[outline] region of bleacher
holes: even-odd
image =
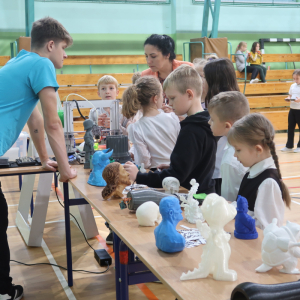
[[[258,112],[264,114],[272,123],[276,130],[286,130],[288,126],[287,124],[289,107],[289,103],[284,100],[292,83],[292,74],[294,70],[290,69],[285,69],[281,70],[268,70],[266,79],[268,83],[246,84],[245,93],[249,101],[251,112]],[[63,102],[69,94],[74,93],[79,94],[89,100],[101,99],[97,93],[97,80],[105,74],[57,74],[57,80],[60,86],[59,93],[60,98]],[[146,64],[144,55],[122,55],[118,56],[114,55],[71,56],[64,61],[64,65],[72,66],[81,65],[93,66],[96,65],[135,65]],[[300,54],[264,54],[264,62],[300,62]],[[119,98],[121,99],[123,93],[127,86],[131,84],[131,78],[134,73],[115,73],[110,75],[114,76],[118,81],[120,85],[120,89]],[[74,123],[74,129],[79,131],[83,130],[82,120],[76,110],[73,115],[76,119]],[[2,66],[9,60],[9,56],[0,56],[0,66]],[[241,91],[244,91],[244,81],[239,79],[239,86]],[[71,95],[68,100],[83,100],[79,97]],[[236,72],[237,78],[244,78],[244,73]],[[182,55],[177,55],[177,60],[182,60]],[[251,74],[248,74],[247,79],[250,79]],[[233,55],[228,57],[233,59]],[[88,115],[88,110],[84,113]]]

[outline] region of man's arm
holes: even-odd
[[[45,143],[44,126],[44,121],[37,107],[36,106],[27,122],[29,128],[31,139],[32,139],[40,158],[43,168],[48,169],[46,170],[56,171],[55,167],[57,167],[57,163],[49,159]]]
[[[52,87],[44,87],[39,93],[39,98],[41,102],[43,112],[44,120],[44,125],[46,132],[48,136],[49,142],[57,160],[60,173],[60,181],[64,182],[72,178],[76,177],[76,170],[70,168],[68,161],[66,150],[63,128],[57,112],[57,103],[55,89]]]

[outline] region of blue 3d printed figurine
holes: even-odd
[[[157,248],[164,252],[171,253],[182,251],[185,247],[185,239],[181,234],[176,231],[176,227],[179,221],[183,219],[181,208],[178,199],[172,196],[170,196],[162,199],[159,205],[159,210],[162,217],[162,221],[158,227],[154,231],[156,242]]]
[[[239,195],[237,201],[237,214],[235,218],[235,227],[234,236],[239,239],[249,240],[258,238],[258,234],[255,225],[255,221],[251,216],[247,214],[248,210],[248,203],[247,199]]]
[[[113,153],[113,150],[109,152],[107,151],[110,149],[105,149],[107,150],[99,151],[95,152],[92,159],[93,169],[89,177],[88,184],[95,186],[99,186],[103,187],[106,186],[106,181],[102,178],[102,173],[104,169],[110,162],[109,158],[110,158]]]

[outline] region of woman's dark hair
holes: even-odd
[[[172,61],[176,58],[175,49],[175,43],[173,39],[169,36],[167,35],[163,35],[153,34],[149,37],[148,37],[144,43],[144,46],[148,44],[149,44],[158,48],[159,52],[160,50],[164,56],[166,56],[170,54],[169,60]]]
[[[208,91],[205,100],[205,104],[207,108],[211,99],[216,95],[222,92],[231,91],[240,91],[237,81],[236,76],[235,70],[232,62],[227,58],[219,58],[221,59],[216,59],[209,62],[205,65],[204,70],[205,77],[208,85]]]
[[[251,51],[252,53],[256,53],[256,47],[258,43],[259,45],[259,42],[255,42],[252,44]]]

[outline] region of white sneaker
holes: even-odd
[[[293,148],[291,148],[284,147],[284,148],[280,150],[283,152],[294,152]],[[296,148],[298,149],[300,148]],[[296,149],[295,148],[295,150],[296,150]],[[300,151],[300,150],[299,150],[299,151]]]
[[[293,152],[298,153],[300,152],[300,147],[296,148]]]
[[[252,83],[258,83],[259,81],[259,79],[257,78],[254,79],[249,82]]]

